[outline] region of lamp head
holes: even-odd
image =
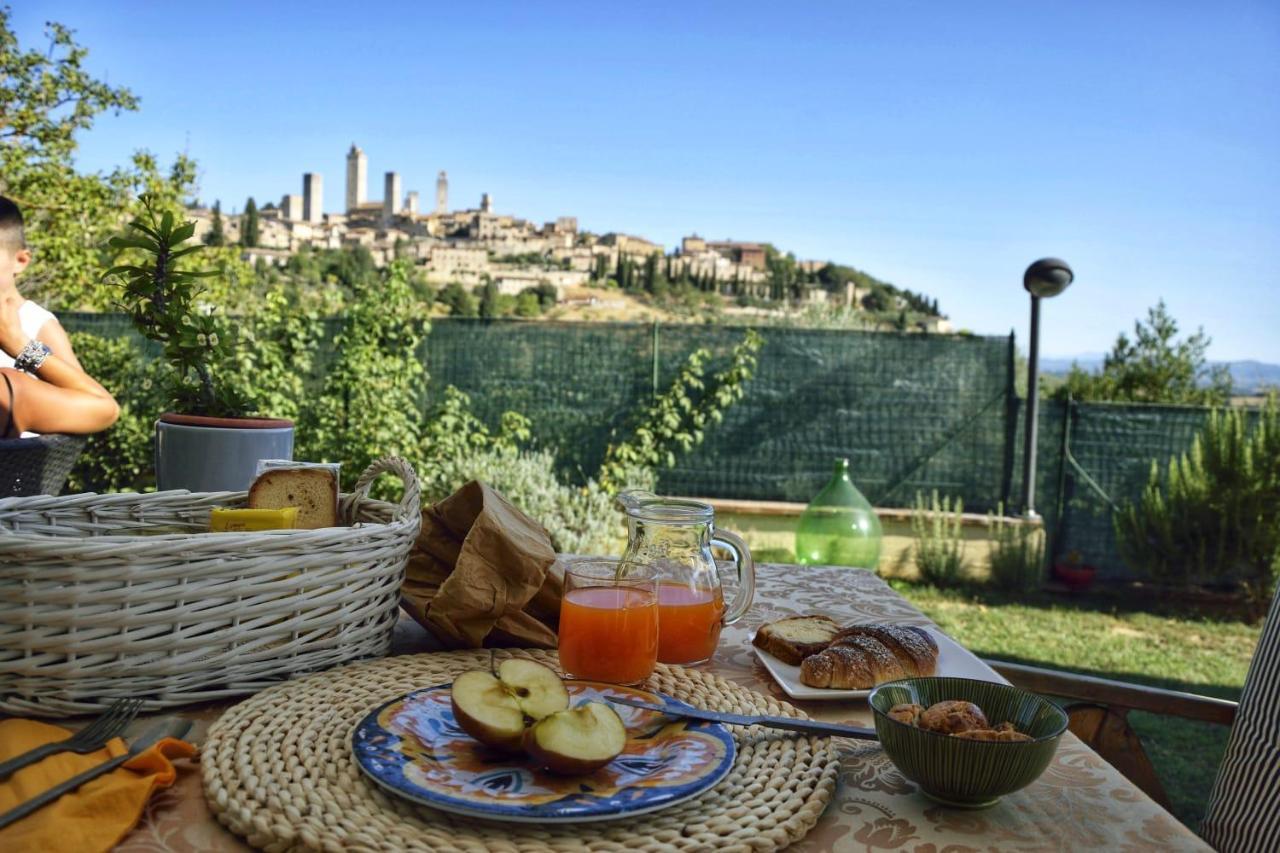
[[[1024,288],[1034,296],[1042,298],[1048,298],[1060,294],[1073,282],[1074,274],[1070,267],[1065,261],[1055,258],[1043,258],[1032,263],[1024,274]]]

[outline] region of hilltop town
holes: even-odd
[[[285,194],[278,203],[233,215],[198,206],[191,209],[198,238],[242,245],[247,261],[280,264],[302,249],[366,249],[378,267],[398,257],[413,260],[429,283],[473,288],[493,283],[501,295],[514,297],[533,288],[554,289],[557,303],[569,302],[599,285],[660,276],[667,282],[691,282],[701,291],[720,294],[732,308],[760,313],[781,313],[821,305],[853,311],[912,312],[912,329],[947,332],[952,326],[926,297],[901,291],[851,268],[783,255],[767,243],[709,240],[690,234],[672,251],[643,237],[617,232],[598,234],[580,230],[576,216],[565,216],[540,224],[512,215],[495,213],[493,196],[484,192],[476,208],[450,209],[448,175],[439,171],[432,208],[424,210],[418,190],[404,190],[399,172],[384,173],[382,200],[369,199],[367,155],[354,142],[346,155],[345,208],[340,214],[323,210],[323,176],[315,172],[303,174],[301,194]],[[255,234],[244,240],[248,226]]]

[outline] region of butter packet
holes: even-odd
[[[284,529],[295,529],[298,513],[298,507],[287,507],[279,509],[246,509],[212,508],[210,518],[210,530],[214,532],[245,532]]]

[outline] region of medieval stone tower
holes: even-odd
[[[435,213],[441,214],[447,213],[448,204],[447,200],[448,192],[448,181],[446,171],[440,171],[437,178],[436,187],[436,200]]]
[[[348,212],[352,212],[367,200],[367,158],[363,151],[353,143],[347,157],[346,208]]]
[[[401,180],[398,172],[386,172],[384,178],[383,217],[384,221],[389,222],[400,212],[398,206],[400,202],[401,190]]]
[[[302,216],[305,221],[316,223],[321,222],[323,218],[323,191],[322,176],[317,173],[306,173],[303,177],[303,191]]]

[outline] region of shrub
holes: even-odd
[[[484,423],[472,413],[469,396],[453,386],[447,386],[441,403],[429,415],[423,425],[418,457],[420,461],[418,471],[425,500],[438,500],[448,495],[468,480],[458,480],[460,463],[464,465],[482,455],[497,451],[515,451],[530,435],[530,421],[516,412],[505,412],[497,433],[492,433]]]
[[[1280,567],[1280,416],[1273,396],[1249,430],[1246,413],[1240,409],[1214,410],[1189,451],[1169,459],[1163,476],[1155,459],[1139,502],[1125,502],[1112,517],[1120,554],[1131,568],[1149,577],[1181,585],[1212,583],[1237,583],[1254,606],[1264,607],[1273,594]]]
[[[614,505],[612,494],[593,479],[582,486],[563,483],[555,472],[555,454],[549,451],[521,451],[508,444],[499,444],[467,455],[437,460],[430,468],[424,484],[424,501],[440,500],[471,479],[481,480],[495,488],[514,504],[546,528],[557,552],[601,555],[620,554],[626,538],[621,515]],[[655,482],[652,473],[632,470],[626,477],[626,487],[653,489]]]
[[[139,491],[154,487],[154,462],[153,451],[154,423],[167,400],[162,376],[169,372],[168,365],[158,360],[148,360],[134,338],[104,338],[81,332],[72,332],[69,336],[75,351],[86,372],[97,379],[115,398],[120,407],[120,417],[111,429],[90,436],[85,447],[70,475],[64,493],[80,492]]]
[[[405,261],[394,261],[379,282],[358,287],[353,305],[349,306],[346,325],[335,340],[336,360],[328,366],[320,393],[303,409],[298,430],[298,459],[343,462],[342,479],[348,489],[369,463],[384,455],[401,455],[413,463],[418,462],[421,419],[418,391],[426,375],[417,351],[427,324],[416,317],[416,307]]]
[[[1029,524],[1017,522],[1005,517],[1003,504],[998,504],[995,515],[988,514],[989,528],[991,536],[989,559],[991,580],[1003,589],[1017,591],[1029,591],[1037,588],[1043,579],[1044,539],[1042,530]]]
[[[917,493],[911,519],[915,539],[914,561],[922,579],[939,587],[953,586],[961,580],[964,572],[962,524],[963,502],[958,497],[952,510],[950,497],[939,500],[938,492],[934,490],[927,505],[922,494]]]
[[[240,322],[240,344],[230,356],[226,381],[239,388],[242,395],[255,400],[259,411],[265,416],[298,421],[308,397],[307,384],[311,375],[316,345],[321,335],[321,323],[316,312],[301,309],[289,300],[284,287],[277,286],[247,306]]]

